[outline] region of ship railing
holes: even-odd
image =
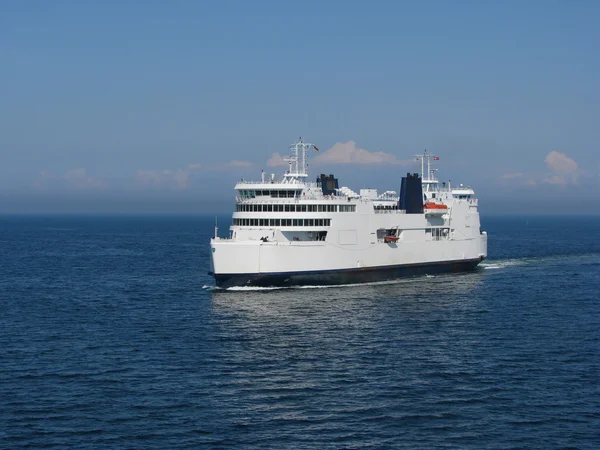
[[[248,180],[242,179],[237,183],[243,184],[247,184],[251,185],[258,184],[286,184],[281,182],[284,179],[279,178],[275,178],[272,180],[269,178],[263,181],[261,180]]]
[[[276,203],[298,203],[303,200],[315,200],[327,202],[338,202],[342,201],[347,202],[353,201],[363,203],[368,203],[374,201],[371,199],[364,199],[356,197],[350,197],[338,195],[305,195],[294,197],[263,197],[241,196],[235,196],[237,202],[245,201],[245,203],[258,204],[262,204],[267,203],[271,204]]]
[[[304,181],[299,181],[292,183],[285,183],[283,178],[275,178],[272,180],[266,177],[264,181],[260,180],[248,180],[242,179],[236,183],[241,184],[258,185],[256,184],[270,185],[270,184],[287,186],[294,185],[301,185],[307,187],[315,188],[319,186],[316,182]]]
[[[454,188],[451,188],[447,186],[438,186],[434,188],[428,190],[425,185],[424,187],[423,185],[423,192],[424,194],[435,193],[439,192],[440,193],[451,193]]]

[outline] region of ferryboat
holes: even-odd
[[[228,237],[219,237],[216,225],[214,237],[210,241],[211,273],[218,287],[330,285],[384,281],[405,277],[472,270],[487,257],[487,231],[481,231],[477,197],[471,187],[438,181],[436,165],[440,157],[426,152],[415,156],[421,166],[421,173],[408,173],[399,179],[400,191],[389,190],[379,194],[376,189],[361,189],[357,192],[346,186],[339,186],[339,180],[332,174],[322,174],[310,182],[307,170],[308,153],[315,146],[300,140],[290,145],[291,155],[287,160],[288,170],[281,176],[262,174],[259,181],[242,180],[235,185],[236,204]]]

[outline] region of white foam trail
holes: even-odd
[[[552,263],[573,259],[579,260],[586,257],[594,257],[598,256],[598,253],[585,253],[581,254],[553,255],[538,256],[534,256],[518,258],[491,260],[481,263],[478,267],[485,269],[501,269],[516,266],[521,266],[537,264]]]
[[[250,286],[234,286],[236,287],[231,287],[224,289],[227,291],[268,291],[275,290],[288,289],[292,287],[278,287],[274,286],[270,287]]]
[[[501,269],[512,266],[518,266],[527,264],[533,262],[530,259],[525,258],[521,259],[517,259],[499,260],[491,261],[486,263],[482,263],[478,266],[486,270],[493,269]]]
[[[269,291],[295,289],[319,289],[344,288],[374,286],[380,286],[407,283],[413,283],[418,282],[423,277],[411,277],[411,278],[387,280],[383,281],[360,283],[329,285],[303,285],[281,286],[262,287],[258,286],[238,286],[226,288],[224,289],[212,286],[206,286],[206,288],[213,290],[221,290],[229,292],[234,291],[242,292],[259,291]],[[427,278],[437,278],[433,275],[426,275]]]
[[[222,289],[218,287],[213,285],[203,285],[202,288],[203,289],[211,291],[218,290]]]

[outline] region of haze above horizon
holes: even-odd
[[[598,86],[600,32],[596,23],[600,13],[600,3],[590,1],[472,2],[242,2],[143,2],[9,1],[0,4],[0,81],[4,87],[0,109],[0,213],[231,212],[238,179],[259,179],[261,170],[281,174],[289,143],[301,136],[321,149],[310,156],[311,179],[321,172],[339,175],[341,184],[355,188],[398,189],[402,174],[417,170],[411,156],[426,149],[440,157],[439,178],[473,186],[480,200],[482,213],[596,213],[600,207],[600,126],[600,90]]]

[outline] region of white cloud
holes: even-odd
[[[136,179],[144,183],[159,183],[167,178],[171,173],[171,171],[167,170],[160,171],[156,170],[138,170],[136,173]]]
[[[548,170],[544,171],[523,173],[519,172],[509,173],[500,176],[500,181],[507,181],[521,185],[536,186],[541,183],[565,186],[572,184],[578,184],[579,178],[585,173],[579,168],[578,163],[561,152],[553,151],[546,155],[545,162]]]
[[[176,171],[168,170],[138,170],[136,173],[136,180],[143,185],[161,185],[183,189],[187,188],[189,179],[190,171],[188,170],[177,169]]]
[[[64,174],[63,179],[71,186],[79,188],[100,187],[103,185],[103,181],[95,179],[87,175],[87,172],[85,168],[77,168],[69,170]],[[46,178],[46,173],[42,171],[42,176]]]
[[[203,169],[210,171],[227,171],[231,170],[234,171],[238,169],[253,167],[254,165],[252,162],[240,160],[233,160],[228,162],[222,163],[213,164],[208,166],[204,166]]]
[[[284,159],[279,153],[273,153],[272,155],[267,162],[267,166],[272,167],[278,167],[287,166],[288,164]]]
[[[179,188],[184,189],[188,187],[188,182],[190,174],[191,173],[187,170],[178,169],[173,175],[173,178],[177,184]]]
[[[357,147],[355,141],[349,141],[345,143],[338,143],[321,154],[314,158],[314,162],[319,163],[350,164],[368,165],[383,164],[394,164],[403,165],[411,163],[413,161],[398,160],[394,155],[383,152],[371,152]]]
[[[106,180],[90,177],[85,168],[75,168],[67,171],[61,175],[56,175],[44,170],[40,171],[38,178],[34,180],[33,185],[35,188],[48,189],[83,189],[106,188],[108,187]]]
[[[225,164],[226,167],[236,168],[239,167],[250,167],[254,165],[254,164],[248,161],[237,160],[233,160]]]
[[[76,169],[72,169],[66,172],[64,176],[64,177],[67,181],[71,181],[84,180],[88,179],[85,168],[78,168]]]
[[[552,151],[545,157],[545,162],[548,167],[553,173],[546,177],[545,182],[552,184],[566,185],[569,184],[577,184],[580,173],[578,165],[575,161],[564,154],[556,151]]]
[[[191,179],[195,174],[202,171],[221,170],[233,170],[239,168],[253,167],[253,163],[247,161],[237,160],[233,160],[229,162],[211,165],[206,165],[195,163],[188,164],[186,169],[179,168],[175,170],[166,169],[164,170],[136,170],[135,180],[142,185],[148,185],[161,186],[166,188],[187,189]]]

